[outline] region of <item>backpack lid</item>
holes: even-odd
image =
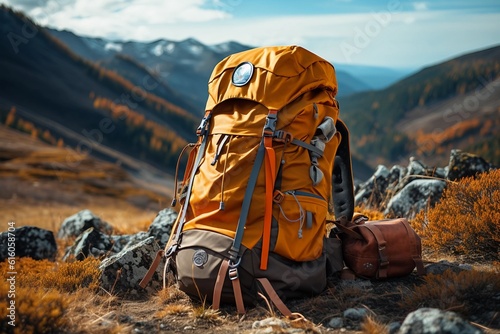
[[[253,49],[228,56],[216,65],[209,80],[208,87],[209,97],[206,106],[206,110],[211,110],[218,104],[228,99],[237,98],[252,100],[262,104],[269,109],[279,110],[284,106],[306,92],[318,88],[330,90],[334,97],[337,91],[337,84],[333,65],[324,59],[309,51],[299,46],[277,46],[275,47],[265,47]],[[253,65],[251,69],[246,65],[240,69],[242,76],[235,82],[233,78],[236,69],[243,63],[249,63]]]

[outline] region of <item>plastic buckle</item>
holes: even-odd
[[[282,203],[285,197],[284,193],[278,190],[275,190],[273,194],[273,202],[278,204]]]
[[[178,247],[178,244],[173,244],[175,245],[170,246],[166,252],[165,255],[165,257],[169,257],[173,255],[172,254],[176,252]]]
[[[230,281],[231,280],[235,280],[239,278],[237,277],[239,277],[237,268],[236,267],[234,268],[230,268],[228,271]]]
[[[208,115],[208,116],[203,118],[196,132],[198,136],[202,136],[205,135],[208,122],[211,116],[212,115]]]
[[[290,143],[293,139],[293,135],[291,133],[281,130],[277,131],[276,131],[274,135],[274,140],[278,142],[286,143]]]

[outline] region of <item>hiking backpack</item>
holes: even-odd
[[[315,296],[325,289],[328,272],[340,271],[343,267],[340,240],[327,237],[326,219],[329,212],[334,211],[336,217],[344,216],[350,219],[353,213],[353,185],[347,128],[339,118],[339,106],[336,99],[337,85],[334,68],[330,63],[305,49],[297,46],[279,46],[253,49],[231,55],[221,61],[214,69],[208,83],[209,96],[205,114],[197,130],[198,142],[192,146],[178,196],[181,207],[165,250],[167,266],[175,275],[179,288],[191,296],[211,303],[216,310],[222,302],[236,304],[239,313],[244,313],[244,303],[252,303],[259,299],[258,292],[263,291],[283,313],[290,313],[280,298]]]

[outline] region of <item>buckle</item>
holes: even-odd
[[[278,204],[282,203],[285,197],[284,193],[278,190],[275,190],[273,194],[273,202]]]
[[[234,268],[230,268],[228,272],[229,278],[231,280],[235,280],[239,278],[237,277],[239,277],[237,268],[236,267]]]
[[[178,245],[177,243],[169,247],[165,254],[165,257],[169,257],[172,256],[173,253],[177,251]]]
[[[293,138],[293,136],[291,133],[281,130],[279,130],[275,132],[274,136],[274,140],[278,142],[287,143],[288,143],[292,142]]]
[[[211,117],[210,113],[208,116],[203,118],[199,126],[196,131],[196,134],[199,136],[204,136],[207,130],[207,125]]]

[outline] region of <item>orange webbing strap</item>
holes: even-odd
[[[229,260],[224,260],[221,265],[218,272],[214,289],[212,301],[212,309],[219,310],[222,290],[227,272],[228,274],[229,264]],[[235,303],[237,308],[238,314],[244,314],[245,312],[244,304],[241,291],[241,287],[239,279],[236,271],[235,277],[231,274],[235,272],[231,270],[229,275],[232,282],[234,296],[235,298]]]
[[[245,311],[243,299],[242,295],[240,282],[238,277],[234,278],[236,279],[231,279],[233,288],[233,293],[234,293],[237,310],[238,314],[243,314],[247,313]]]
[[[272,220],[273,202],[274,188],[276,177],[276,155],[273,146],[273,136],[274,134],[277,110],[269,110],[268,118],[264,132],[265,161],[266,192],[265,193],[265,205],[264,220],[262,244],[261,260],[260,269],[263,270],[267,270],[269,249],[270,245],[270,239]]]
[[[284,316],[291,317],[292,313],[286,306],[280,298],[272,286],[267,278],[257,278],[257,279],[260,283],[273,303]]]
[[[154,260],[147,272],[146,274],[140,282],[139,285],[141,288],[145,288],[152,278],[156,270],[159,265],[164,254],[164,250],[159,250],[156,255]]]
[[[212,308],[215,310],[219,309],[222,290],[222,289],[228,269],[229,265],[229,260],[224,260],[221,265],[218,272],[215,285],[214,287],[212,303]]]

